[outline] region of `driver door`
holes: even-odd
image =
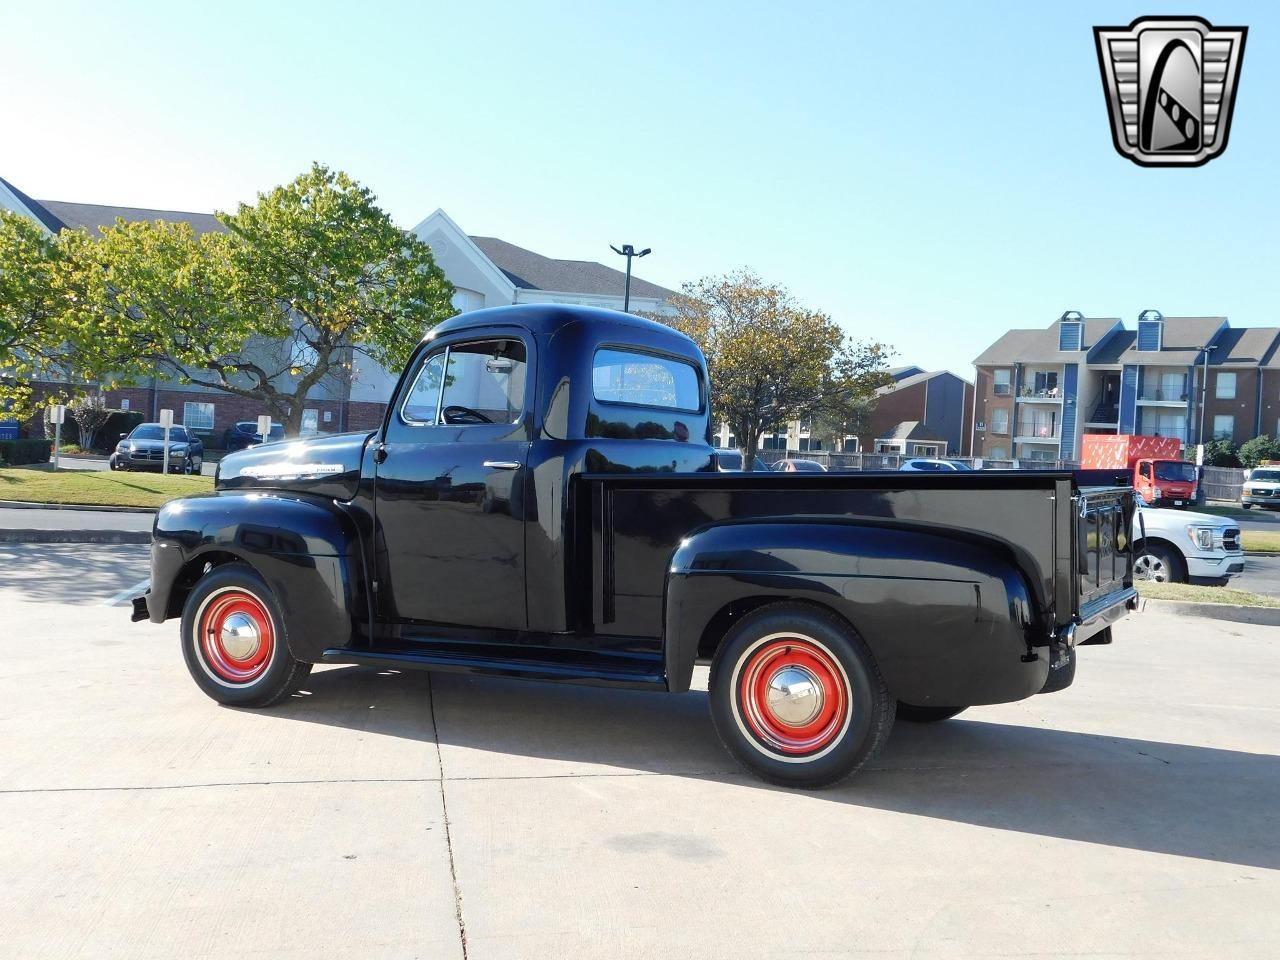
[[[383,620],[511,630],[526,629],[524,494],[533,377],[528,376],[532,343],[519,335],[472,335],[439,345],[418,357],[414,372],[405,378],[389,415],[384,439],[376,452],[375,519],[377,529],[378,609]]]

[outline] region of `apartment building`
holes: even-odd
[[[1236,443],[1280,429],[1280,358],[1280,328],[1232,327],[1226,317],[1165,317],[1155,310],[1143,311],[1132,330],[1118,318],[1086,318],[1072,310],[1044,329],[1009,330],[975,360],[977,393],[973,422],[974,451],[977,456],[1034,460],[1076,460],[1084,433],[1133,433],[1176,437],[1186,446],[1222,436]]]

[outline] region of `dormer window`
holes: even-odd
[[[1076,311],[1068,311],[1060,318],[1059,345],[1059,351],[1080,351],[1082,347],[1083,317]]]
[[[1162,349],[1163,343],[1163,317],[1157,310],[1146,310],[1141,314],[1138,321],[1137,342],[1137,351],[1158,351]]]

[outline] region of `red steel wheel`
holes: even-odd
[[[206,598],[197,618],[201,658],[211,673],[222,682],[232,684],[249,684],[261,677],[270,666],[275,649],[276,639],[271,617],[262,601],[251,593],[240,588],[228,587],[213,593]]]
[[[820,756],[837,742],[848,727],[850,716],[850,686],[843,667],[826,647],[815,639],[789,634],[774,634],[759,639],[739,662],[736,680],[737,713],[755,739],[767,750],[801,759],[810,759]]]

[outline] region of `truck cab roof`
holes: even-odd
[[[609,324],[645,335],[644,340],[652,337],[667,339],[683,347],[675,352],[684,353],[689,347],[697,352],[697,347],[689,337],[669,326],[632,314],[601,308],[578,305],[556,304],[519,304],[493,307],[458,314],[436,325],[424,336],[424,343],[455,332],[483,326],[516,324],[539,336],[552,336],[566,326],[578,323]]]

